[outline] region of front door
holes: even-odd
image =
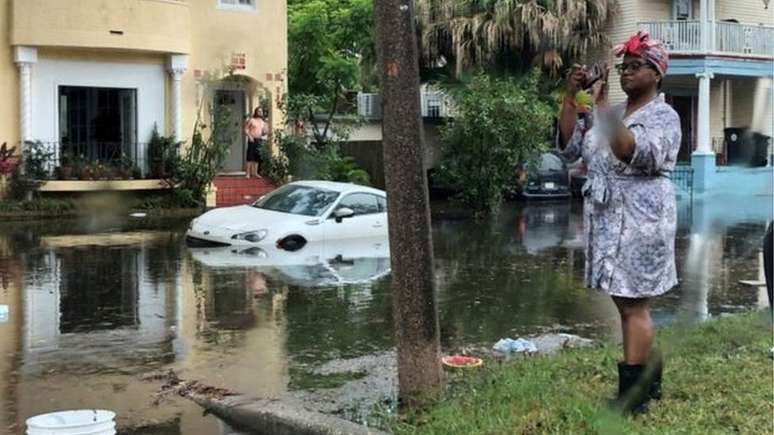
[[[243,133],[243,126],[245,111],[245,95],[244,91],[238,90],[216,90],[214,108],[216,117],[223,116],[225,124],[229,131],[226,137],[231,138],[231,145],[229,154],[226,158],[222,168],[222,172],[227,173],[244,172],[245,150],[245,137]]]

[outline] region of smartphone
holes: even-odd
[[[595,63],[590,66],[587,71],[586,77],[583,88],[584,90],[588,90],[598,81],[603,78],[603,69],[600,65]]]

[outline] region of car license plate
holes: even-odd
[[[544,184],[544,188],[552,190],[556,188],[556,186],[554,182],[547,182],[545,183]]]

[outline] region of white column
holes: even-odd
[[[715,75],[709,72],[705,72],[695,75],[699,80],[699,90],[697,126],[697,145],[696,154],[714,154],[711,145],[710,122],[710,81]]]
[[[182,130],[182,77],[186,70],[188,61],[188,55],[169,55],[168,70],[170,75],[172,88],[171,90],[172,98],[172,105],[171,109],[172,121],[172,136],[178,141],[182,140],[183,135]]]
[[[38,60],[36,48],[32,47],[16,46],[14,53],[14,60],[18,67],[20,76],[19,85],[19,100],[20,138],[22,142],[34,140],[32,129],[32,67]]]
[[[709,51],[710,47],[709,41],[710,35],[709,18],[710,20],[709,9],[709,4],[710,0],[700,0],[700,18],[701,40],[701,49],[703,53],[707,53]]]

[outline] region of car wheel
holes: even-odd
[[[284,250],[292,252],[297,251],[301,249],[306,245],[307,241],[305,238],[299,235],[292,235],[284,237],[277,242],[277,247]]]

